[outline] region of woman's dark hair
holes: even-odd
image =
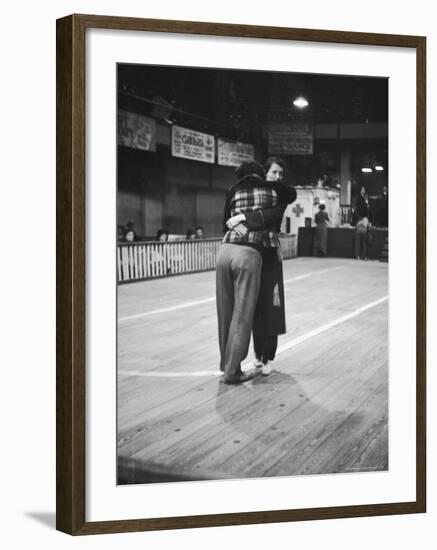
[[[240,166],[239,165],[235,171],[235,174],[238,179],[241,179],[246,176],[252,175],[256,175],[264,179],[265,177],[265,173],[264,169],[262,165],[255,161],[243,161]]]
[[[319,204],[319,210],[325,210],[326,206],[325,208],[325,204]]]
[[[275,164],[279,165],[283,170],[285,173],[285,163],[283,159],[279,157],[273,156],[269,156],[266,160],[264,164],[264,168],[266,172],[268,172],[272,165]]]

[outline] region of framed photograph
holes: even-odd
[[[426,37],[83,15],[73,15],[57,20],[57,529],[74,535],[415,513],[426,512],[426,186]]]

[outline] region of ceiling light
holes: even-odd
[[[361,167],[361,171],[364,173],[372,173],[372,168],[367,167],[363,167],[362,169]]]
[[[374,167],[376,171],[384,171],[384,167],[381,165],[375,165],[375,167]]]
[[[307,100],[304,97],[300,96],[293,101],[293,105],[301,109],[302,109],[308,106],[309,104]]]

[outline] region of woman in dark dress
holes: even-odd
[[[327,257],[327,233],[328,227],[329,217],[325,210],[325,205],[320,203],[319,208],[319,212],[316,213],[315,218],[316,227],[315,231],[314,244],[314,256],[321,257]]]
[[[261,369],[262,374],[266,376],[270,374],[272,369],[272,362],[275,358],[279,335],[286,333],[284,290],[282,255],[280,248],[264,248],[259,296],[254,318],[253,331],[253,340],[255,356],[254,366]],[[283,215],[287,205],[295,201],[296,197],[296,190],[292,187],[282,183],[285,167],[282,159],[275,157],[269,157],[265,163],[266,175],[266,182],[271,183],[277,194],[279,203],[270,221],[272,230],[279,234]],[[267,213],[263,211],[265,220],[269,220]]]

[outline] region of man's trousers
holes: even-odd
[[[229,380],[235,379],[241,372],[241,363],[247,355],[249,347],[254,315],[259,293],[262,259],[260,252],[254,248],[248,246],[225,243],[221,245],[217,260],[216,277],[216,293],[218,320],[220,356],[220,368],[224,373],[225,378]]]

